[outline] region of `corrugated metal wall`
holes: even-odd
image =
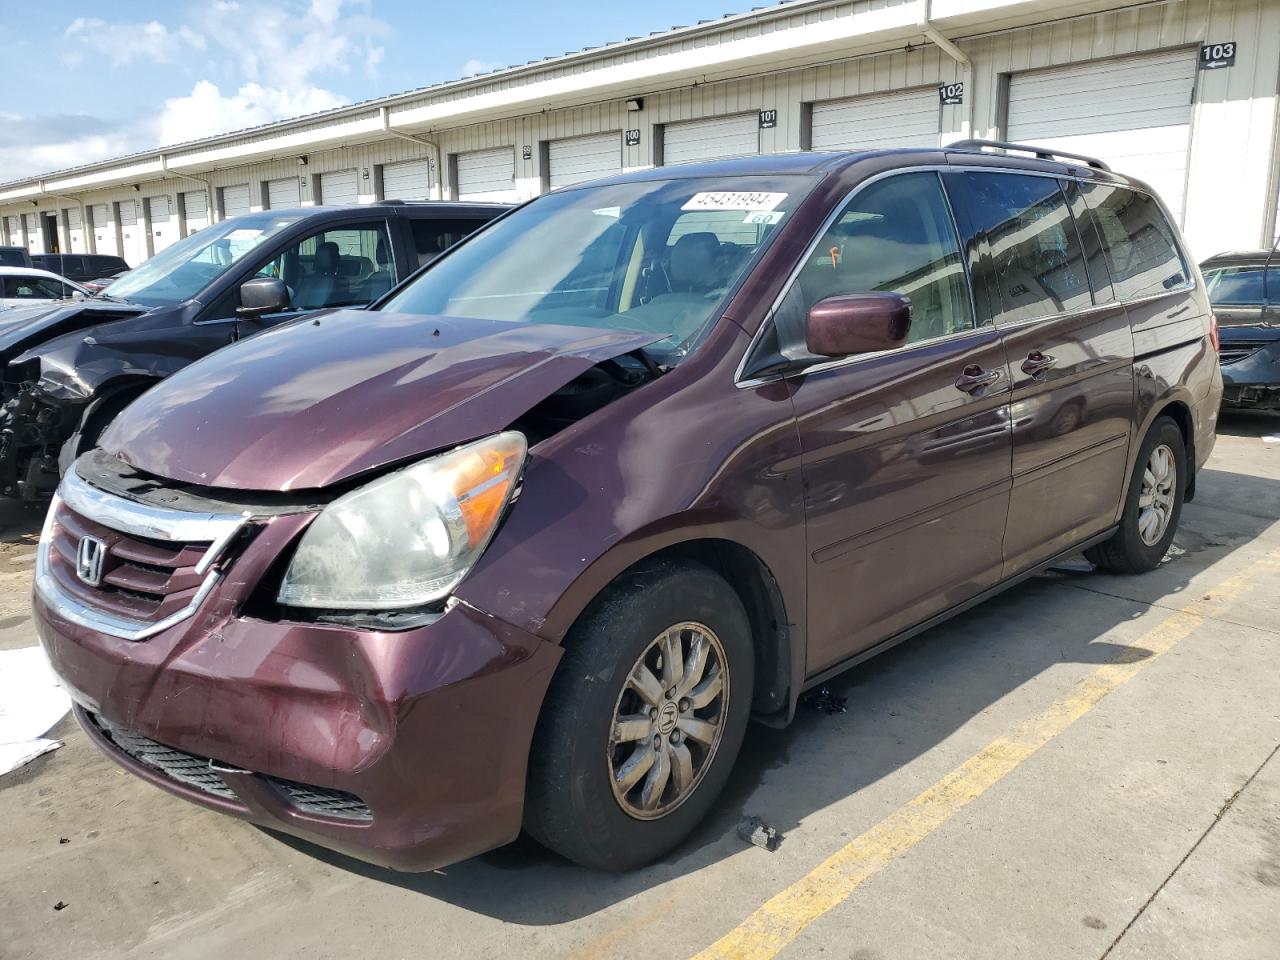
[[[1203,41],[1237,40],[1239,47],[1234,67],[1198,73],[1189,154],[1185,228],[1198,257],[1224,248],[1259,244],[1275,220],[1277,145],[1280,141],[1280,0],[1170,0],[958,40],[975,65],[970,76],[934,45],[916,41],[909,49],[785,69],[735,79],[713,80],[664,91],[631,90],[627,96],[643,97],[643,110],[627,111],[624,98],[431,132],[446,171],[450,155],[510,146],[515,156],[515,192],[521,200],[538,194],[546,180],[544,143],[578,135],[639,130],[639,143],[623,147],[623,169],[641,168],[655,163],[655,129],[669,123],[763,110],[776,111],[775,126],[760,130],[760,149],[765,152],[799,150],[806,139],[807,104],[967,80],[966,104],[940,109],[940,140],[945,143],[959,136],[972,110],[975,136],[1000,137],[1009,74],[1182,46],[1192,52]],[[398,138],[384,140],[367,118],[334,125],[333,134],[364,142],[309,153],[303,169],[279,132],[244,139],[278,146],[284,159],[229,167],[202,174],[215,188],[248,183],[254,209],[261,206],[261,183],[302,175],[302,203],[313,203],[309,186],[315,174],[355,168],[360,201],[374,200],[376,165],[433,157],[429,147]],[[859,0],[834,7],[802,10],[769,24],[752,23],[711,36],[685,36],[641,51],[621,50],[589,68],[703,48],[725,40],[803,25],[814,30],[832,29],[856,13],[903,6],[909,0]],[[190,189],[192,181],[144,182],[141,195],[127,188],[85,192],[84,202],[98,204]],[[554,67],[538,77],[587,73],[588,67],[580,62]],[[38,211],[52,210],[67,201],[40,199]],[[496,85],[500,90],[529,81],[513,77]],[[0,215],[30,211],[25,204],[0,210]],[[138,224],[143,237],[153,232],[151,224]],[[475,93],[458,90],[447,95],[454,99]],[[434,102],[428,95],[411,106]],[[455,185],[444,183],[446,197]],[[433,185],[442,171],[432,170]]]

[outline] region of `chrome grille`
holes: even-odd
[[[191,616],[220,579],[215,565],[227,545],[248,520],[233,514],[204,514],[158,508],[106,493],[80,479],[73,466],[67,473],[50,506],[37,555],[36,590],[57,614],[77,624],[124,639],[139,640],[158,633]]]

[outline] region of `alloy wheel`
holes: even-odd
[[[1144,544],[1152,546],[1159,542],[1165,534],[1173,514],[1177,475],[1176,461],[1172,449],[1166,444],[1160,444],[1153,449],[1144,470],[1139,501],[1138,532]]]
[[[613,794],[624,811],[636,819],[653,820],[666,816],[692,795],[711,763],[722,738],[731,683],[722,643],[711,629],[697,622],[680,622],[656,637],[632,667],[616,704],[607,751]]]

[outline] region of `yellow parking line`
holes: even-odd
[[[1098,667],[1063,697],[990,744],[913,799],[829,857],[808,874],[764,903],[738,926],[696,956],[695,960],[726,958],[737,960],[762,960],[775,956],[813,922],[850,897],[865,880],[919,843],[1123,684],[1193,631],[1265,573],[1280,569],[1280,550],[1275,550],[1219,585],[1211,594],[1172,614],[1113,661]]]

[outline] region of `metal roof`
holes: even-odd
[[[0,190],[76,173],[108,169],[115,165],[147,159],[157,159],[162,155],[197,147],[232,142],[243,137],[360,113],[370,109],[395,105],[426,95],[466,90],[514,77],[535,73],[550,66],[592,59],[606,52],[612,54],[625,49],[638,49],[685,35],[711,32],[745,20],[773,15],[785,8],[831,5],[842,0],[778,0],[773,4],[754,7],[747,12],[725,14],[718,18],[702,20],[693,25],[675,26],[640,37],[632,37],[538,59],[488,72],[433,84],[325,110],[184,142],[162,145],[113,158],[51,171],[38,175],[0,182]]]

